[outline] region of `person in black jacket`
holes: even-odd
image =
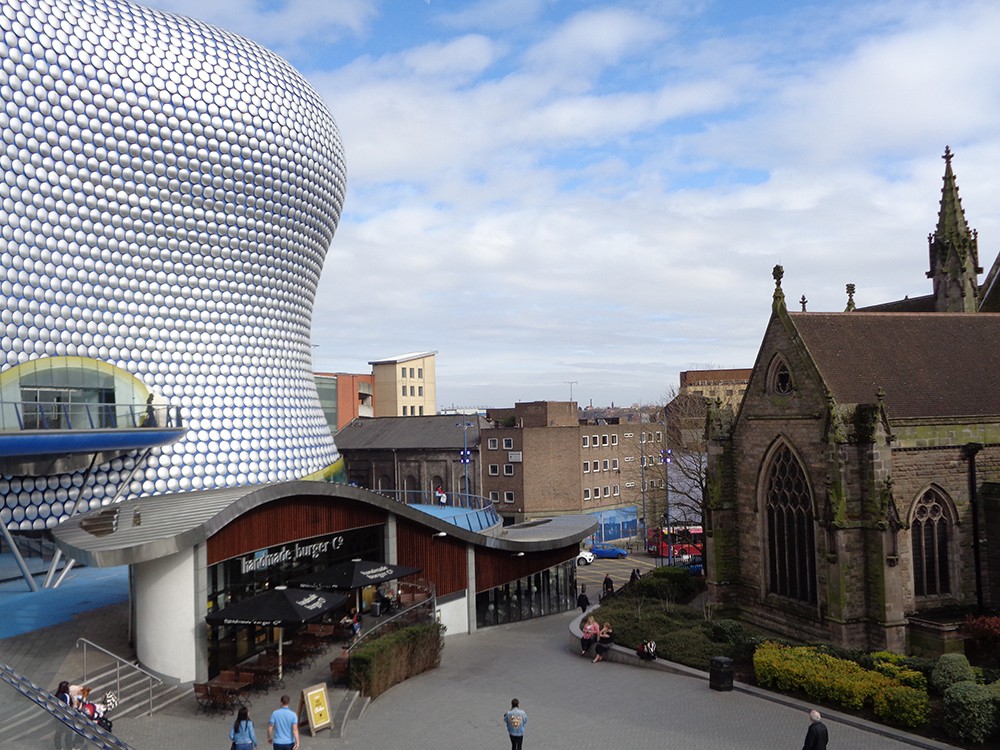
[[[810,712],[810,724],[804,741],[803,750],[826,750],[828,743],[828,732],[827,728],[821,719],[821,714],[815,709]]]
[[[589,608],[590,604],[589,598],[586,593],[586,585],[582,585],[580,593],[577,599],[577,606],[581,608],[581,612],[585,612]]]

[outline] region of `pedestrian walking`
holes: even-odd
[[[603,593],[605,597],[612,595],[614,592],[614,585],[613,580],[611,577],[609,572],[605,577],[603,583]]]
[[[823,722],[820,712],[814,709],[810,711],[810,725],[807,731],[803,747],[803,750],[826,750],[828,743],[828,732],[827,728]]]
[[[273,746],[274,750],[299,750],[299,739],[298,716],[289,708],[290,698],[287,694],[280,697],[280,707],[271,714],[268,725],[268,740]]]
[[[245,707],[241,707],[230,731],[229,735],[232,742],[232,750],[252,750],[258,746],[253,724],[249,717],[248,709]]]
[[[519,700],[515,697],[511,702],[511,708],[503,716],[503,720],[506,726],[511,742],[511,750],[522,750],[523,736],[527,720],[526,712],[519,707]]]
[[[589,598],[586,593],[586,586],[585,584],[581,586],[581,591],[577,599],[577,606],[580,607],[582,613],[585,613],[588,608],[589,608],[590,604]]]

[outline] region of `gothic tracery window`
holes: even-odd
[[[767,386],[768,392],[778,395],[787,396],[791,394],[793,390],[793,383],[791,373],[787,364],[781,356],[777,355],[772,362],[768,371]]]
[[[950,593],[949,557],[949,544],[951,521],[947,502],[937,490],[930,488],[916,501],[913,511],[911,529],[914,585],[915,596],[921,597],[945,595]]]
[[[814,527],[810,492],[802,466],[787,445],[782,445],[773,455],[766,474],[765,496],[767,513],[767,531],[769,551],[769,590],[774,594],[809,603],[816,603],[816,576]]]

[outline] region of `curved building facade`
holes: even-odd
[[[337,468],[339,458],[312,381],[310,335],[312,308],[323,262],[338,222],[346,184],[345,161],[336,125],[320,97],[287,62],[251,41],[193,20],[113,0],[5,0],[0,7],[0,334],[0,378],[16,370],[36,373],[28,379],[9,378],[0,395],[18,430],[27,430],[30,394],[56,394],[52,414],[69,419],[69,402],[148,404],[185,427],[183,438],[147,451],[104,452],[94,464],[20,474],[8,460],[0,469],[0,519],[10,529],[49,528],[70,512],[97,507],[119,497],[217,489],[289,480]],[[139,383],[123,392],[95,386],[88,361],[120,370],[119,383]],[[73,366],[42,367],[47,359]]]

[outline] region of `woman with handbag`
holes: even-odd
[[[253,724],[249,717],[248,710],[246,707],[241,707],[239,711],[236,719],[230,732],[230,737],[232,741],[231,750],[254,750],[257,745]]]

